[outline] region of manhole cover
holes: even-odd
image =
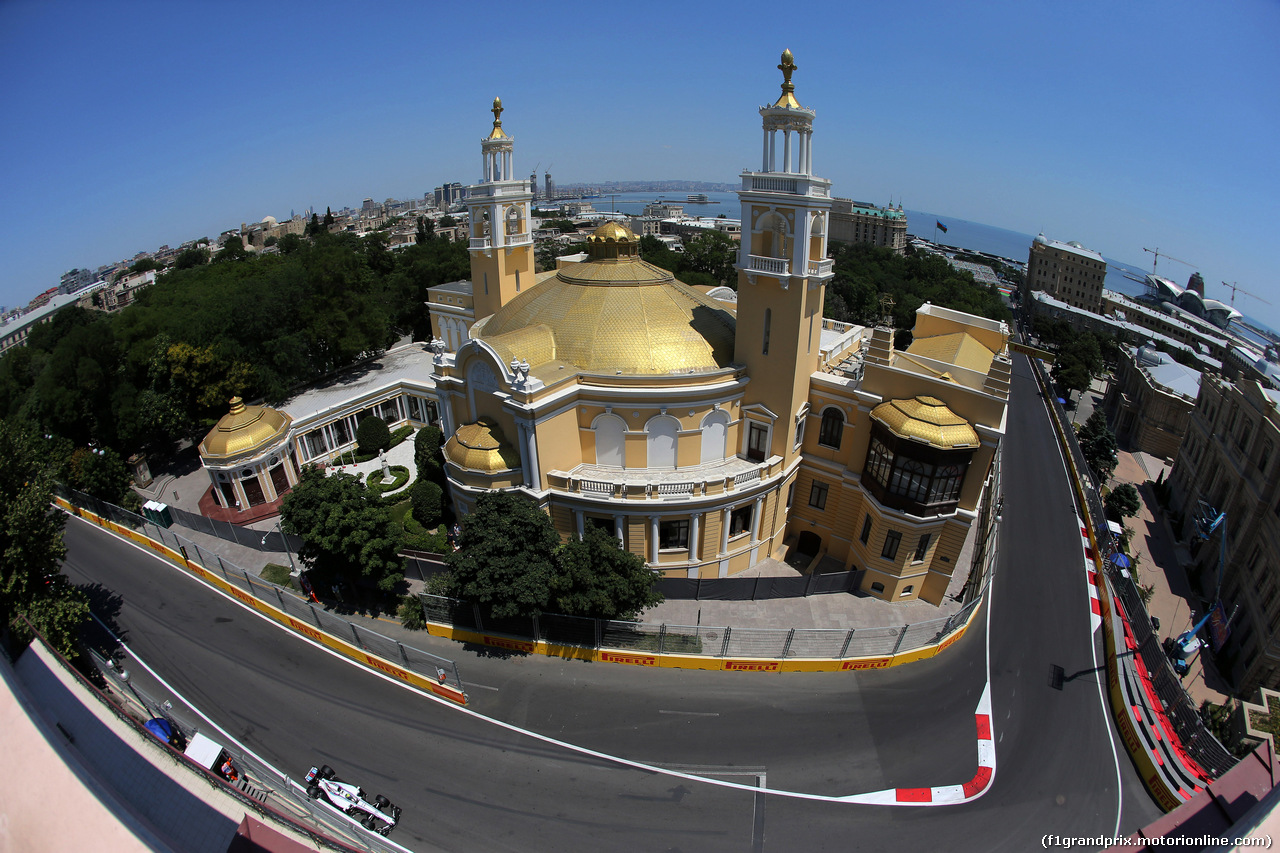
[[[707,639],[712,640],[717,639],[717,633],[713,631],[709,631],[705,635]]]

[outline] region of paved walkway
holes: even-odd
[[[1152,486],[1163,471],[1166,479],[1171,466],[1163,460],[1144,453],[1121,450],[1118,455],[1119,463],[1108,485],[1131,483],[1138,487],[1142,505],[1137,516],[1125,520],[1124,526],[1134,531],[1129,546],[1135,560],[1138,584],[1154,589],[1146,609],[1161,623],[1158,633],[1161,638],[1176,636],[1191,628],[1203,616],[1205,604],[1193,590],[1183,566],[1191,561],[1186,549],[1175,541],[1166,516],[1157,504]],[[1198,706],[1205,699],[1220,705],[1228,701],[1229,686],[1216,670],[1211,655],[1196,654],[1182,684]]]

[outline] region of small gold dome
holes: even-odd
[[[502,128],[501,115],[503,108],[500,97],[495,97],[492,108],[494,119],[493,128],[488,138],[491,139],[505,139],[506,135]]]
[[[929,396],[921,395],[912,399],[887,401],[875,407],[871,413],[871,417],[888,427],[895,435],[944,449],[976,448],[980,443],[977,433],[968,422],[950,410],[942,400]]]
[[[491,473],[519,468],[520,460],[513,448],[504,441],[500,427],[489,418],[482,418],[476,422],[459,427],[454,435],[446,442],[444,450],[446,457],[460,467],[469,470]]]
[[[779,107],[793,109],[803,109],[794,95],[794,85],[791,81],[791,76],[798,67],[794,63],[793,55],[789,49],[785,49],[781,56],[781,63],[776,67],[783,72],[784,80],[782,87],[782,93],[778,100],[773,104],[775,108]]]
[[[595,241],[613,240],[620,241],[636,241],[636,235],[629,229],[616,221],[608,221],[597,228],[588,239]]]
[[[231,399],[229,413],[223,416],[200,444],[199,451],[203,459],[220,462],[254,454],[287,437],[292,421],[291,416],[266,406],[246,406],[238,396]]]

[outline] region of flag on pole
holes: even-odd
[[[947,233],[948,229],[944,224],[939,221],[936,221],[936,227],[944,233]]]

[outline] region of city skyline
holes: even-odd
[[[481,172],[474,144],[487,132],[492,97],[502,96],[504,128],[517,140],[516,173],[551,171],[558,185],[635,180],[733,181],[740,169],[759,169],[758,107],[778,96],[780,51],[793,50],[797,99],[816,111],[814,166],[840,196],[905,206],[1086,245],[1106,256],[1150,269],[1150,247],[1161,251],[1159,272],[1181,283],[1194,268],[1204,273],[1208,296],[1230,301],[1226,280],[1274,304],[1240,294],[1236,307],[1274,327],[1280,322],[1267,236],[1277,169],[1268,145],[1280,129],[1274,81],[1280,63],[1267,41],[1280,23],[1280,6],[1259,1],[1207,8],[1188,3],[1082,4],[1063,10],[1009,3],[975,7],[922,3],[905,10],[835,7],[786,11],[752,2],[698,9],[657,3],[626,19],[496,3],[476,11],[402,4],[366,9],[333,4],[211,7],[16,2],[0,7],[0,67],[10,84],[0,96],[9,129],[0,139],[4,188],[0,305],[21,306],[73,267],[93,267],[295,210],[358,205],[360,198],[417,197],[446,182],[474,183]]]

